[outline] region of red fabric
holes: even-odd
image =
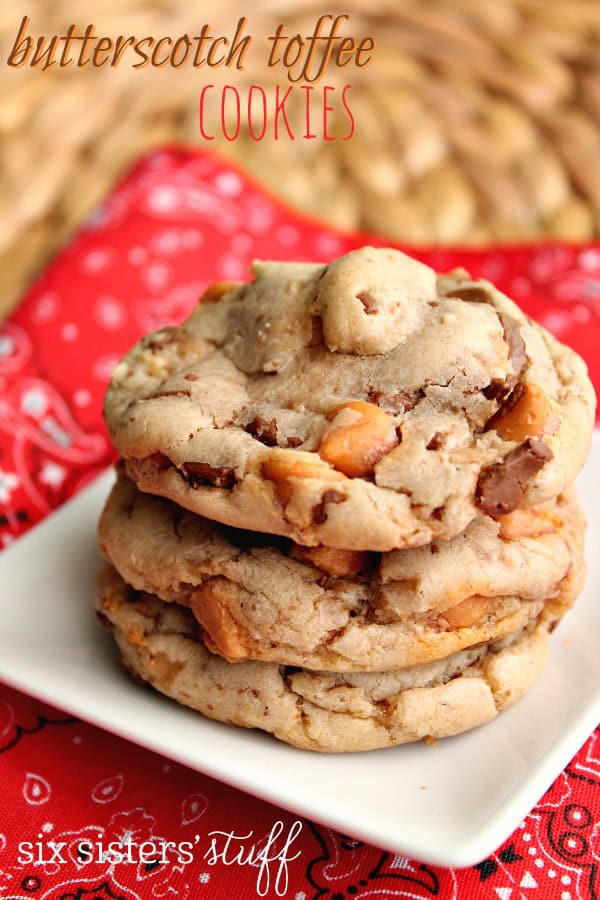
[[[369,235],[343,235],[284,208],[237,171],[211,155],[176,149],[153,153],[140,162],[71,243],[40,276],[15,314],[0,330],[0,546],[8,544],[93,478],[113,457],[101,420],[101,401],[113,363],[142,333],[185,316],[208,283],[216,279],[246,279],[252,257],[328,260],[365,242],[386,243]],[[108,734],[0,685],[0,898],[159,898],[168,896],[207,900],[257,896],[258,887],[276,897],[276,865],[270,865],[271,885],[259,880],[260,867],[211,861],[209,832],[217,830],[251,836],[230,846],[228,854],[264,847],[273,824],[281,820],[285,828],[274,849],[280,849],[295,817]],[[289,882],[285,896],[297,900],[377,897],[542,898],[597,898],[600,894],[600,737],[596,731],[516,833],[492,857],[474,868],[458,871],[437,869],[390,855],[307,821],[290,849]],[[597,387],[600,382],[600,360],[595,352],[600,334],[600,244],[583,246],[539,246],[479,251],[427,250],[415,254],[442,271],[463,264],[476,276],[487,276],[587,359]],[[131,837],[133,857],[142,840],[163,841],[194,841],[192,863],[147,858],[141,863],[77,856],[80,842],[122,840]],[[30,862],[18,843],[45,841],[47,857],[52,839],[67,862]]]

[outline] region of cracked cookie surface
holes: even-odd
[[[572,482],[588,454],[596,402],[583,360],[526,317],[516,305],[486,281],[474,281],[462,270],[442,276],[399,251],[364,247],[326,265],[266,262],[253,264],[253,283],[213,285],[185,324],[146,336],[116,367],[106,396],[105,416],[113,440],[140,489],[164,496],[195,512],[228,525],[287,536],[301,545],[383,551],[421,545],[461,533],[478,514],[502,515],[554,498]]]
[[[482,516],[473,521],[462,535],[423,547],[382,554],[303,547],[290,541],[225,527],[183,510],[168,500],[141,492],[121,471],[100,519],[99,538],[102,552],[124,579],[135,588],[190,608],[203,628],[205,641],[211,650],[234,662],[251,659],[332,671],[385,671],[424,664],[480,643],[500,639],[533,621],[550,601],[564,613],[580,591],[584,568],[582,554],[584,520],[573,491],[534,509],[518,511],[497,521]]]
[[[176,604],[165,604],[155,596],[129,588],[114,569],[108,567],[98,575],[96,605],[100,620],[113,629],[125,668],[137,679],[151,684],[158,691],[212,719],[272,733],[281,740],[301,748],[326,752],[346,752],[379,749],[429,737],[440,738],[456,734],[489,722],[500,711],[522,697],[539,674],[545,662],[550,631],[556,615],[545,609],[537,622],[498,643],[464,651],[425,666],[388,673],[324,673],[260,662],[244,662],[234,665],[208,651],[199,636],[199,627],[190,611]]]

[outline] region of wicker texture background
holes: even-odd
[[[95,24],[97,34],[176,35],[186,32],[197,34],[202,23],[210,21],[214,33],[231,34],[240,15],[246,15],[258,46],[276,22],[284,21],[289,32],[309,33],[322,12],[352,14],[351,33],[376,37],[375,62],[362,73],[327,73],[326,83],[354,83],[351,102],[357,121],[356,135],[348,142],[250,140],[243,132],[237,142],[214,141],[211,146],[239,160],[267,185],[290,202],[346,228],[364,227],[410,243],[474,243],[521,240],[543,236],[581,240],[600,232],[600,2],[593,0],[408,0],[369,2],[350,0],[344,7],[300,0],[243,4],[237,0],[107,0],[94,4],[73,0],[2,0],[0,12],[0,313],[13,304],[33,274],[100,200],[116,177],[144,150],[174,139],[199,144],[198,99],[201,85],[208,81],[267,84],[276,77],[264,65],[266,51],[252,51],[246,71],[118,69],[49,71],[9,70],[4,63],[24,13],[31,15],[33,35],[62,33],[70,23]],[[304,115],[298,104],[294,116]]]

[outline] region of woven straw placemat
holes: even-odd
[[[583,241],[600,231],[600,3],[595,0],[403,0],[371,3],[359,0],[326,8],[310,0],[263,2],[251,6],[232,0],[216,4],[183,0],[107,0],[95,5],[75,0],[29,0],[26,11],[21,0],[5,0],[0,6],[0,57],[4,63],[24,12],[31,16],[32,34],[60,34],[69,24],[95,22],[97,34],[173,35],[198,32],[201,23],[210,22],[215,33],[231,34],[239,15],[247,15],[251,34],[267,36],[274,23],[284,21],[289,32],[309,33],[320,13],[351,13],[353,35],[374,35],[378,44],[373,64],[361,73],[327,73],[326,83],[353,82],[352,106],[358,125],[351,141],[251,141],[244,129],[236,142],[217,138],[210,146],[236,159],[286,200],[339,226],[373,230],[408,243],[474,243],[521,240],[545,236]],[[194,70],[71,69],[61,72],[0,68],[0,314],[14,303],[31,277],[103,197],[116,177],[143,151],[173,139],[200,144],[198,109],[199,88],[208,81],[267,85],[272,78],[257,51],[244,72]],[[304,115],[298,102],[291,119]]]

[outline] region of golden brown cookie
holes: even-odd
[[[564,611],[574,601],[583,581],[583,518],[573,492],[532,510],[520,510],[497,521],[481,515],[460,536],[423,547],[381,554],[299,546],[287,540],[228,528],[183,510],[170,501],[140,492],[122,472],[108,499],[99,526],[100,549],[125,580],[137,589],[189,607],[202,625],[207,646],[234,662],[249,659],[334,671],[386,671],[424,664],[480,643],[496,641],[530,624],[550,600]]]
[[[326,266],[294,263],[254,263],[252,283],[215,285],[184,324],[148,335],[117,365],[106,397],[105,416],[114,443],[126,461],[128,472],[142,490],[168,497],[188,509],[231,526],[287,536],[301,545],[384,551],[421,545],[461,533],[478,514],[502,515],[554,498],[573,481],[588,453],[596,400],[582,359],[528,319],[515,304],[485,281],[473,282],[464,271],[442,276],[399,251],[364,247]]]
[[[444,660],[397,672],[350,674],[315,672],[269,663],[245,662],[234,665],[208,651],[200,638],[198,625],[190,611],[176,604],[165,604],[153,595],[138,592],[127,586],[114,569],[108,568],[99,575],[96,602],[99,619],[113,629],[123,663],[132,674],[178,702],[219,721],[273,733],[278,739],[302,748],[327,752],[344,752],[379,749],[425,738],[441,738],[465,731],[492,720],[498,712],[522,697],[543,669],[553,615],[543,613],[538,622],[499,643],[459,652]]]

